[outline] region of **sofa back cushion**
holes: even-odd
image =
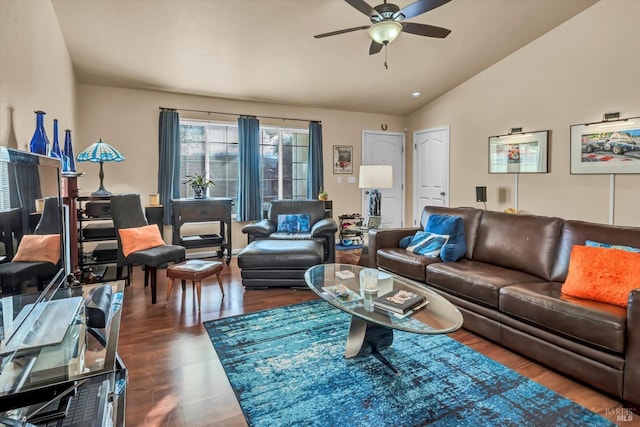
[[[472,258],[475,242],[477,230],[481,218],[484,211],[478,209],[467,207],[459,207],[453,208],[437,206],[425,206],[421,216],[421,226],[424,231],[431,215],[435,214],[440,215],[447,215],[460,216],[463,220],[466,244],[466,251],[465,258],[470,259]]]
[[[572,220],[567,220],[564,225],[558,248],[556,260],[552,270],[551,281],[564,282],[567,276],[571,251],[573,245],[585,245],[587,240],[614,245],[622,245],[636,248],[640,248],[640,228],[636,227],[631,227],[617,226]]]
[[[309,226],[311,227],[318,221],[324,218],[325,212],[324,201],[318,200],[273,200],[270,204],[268,215],[268,219],[276,225],[280,222],[278,220],[279,215],[304,214],[309,214]]]
[[[529,215],[516,215],[500,212],[486,211],[482,216],[478,229],[472,260],[484,262],[529,273],[549,281],[556,254],[557,245],[561,234],[564,221],[560,218]]]

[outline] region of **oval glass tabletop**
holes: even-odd
[[[356,317],[371,323],[393,329],[422,334],[445,334],[455,331],[461,327],[463,322],[462,316],[458,309],[443,297],[422,285],[394,274],[378,270],[378,292],[365,292],[363,285],[362,274],[365,267],[345,264],[322,264],[309,268],[305,273],[305,282],[318,295],[332,305]],[[426,305],[409,312],[405,315],[396,314],[373,306],[373,299],[397,289],[406,290],[425,297]]]

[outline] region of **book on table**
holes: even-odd
[[[373,303],[375,307],[395,313],[405,314],[407,312],[425,301],[425,297],[414,292],[401,289],[394,289],[394,290],[375,299]]]

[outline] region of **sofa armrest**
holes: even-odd
[[[266,237],[275,232],[277,228],[274,223],[267,219],[262,219],[262,220],[252,223],[246,225],[242,227],[242,233],[257,236]]]
[[[640,289],[635,289],[629,295],[627,311],[627,346],[625,358],[623,397],[627,401],[633,403],[636,407],[640,407]]]
[[[389,248],[395,248],[399,247],[399,243],[402,238],[408,236],[413,235],[418,231],[423,229],[419,227],[412,227],[410,228],[400,228],[378,229],[370,229],[368,235],[368,253],[367,266],[374,268],[377,266],[376,254],[378,249]]]
[[[335,234],[338,229],[337,223],[333,219],[329,218],[325,218],[316,222],[312,227],[310,231],[312,236],[323,236],[329,234]]]

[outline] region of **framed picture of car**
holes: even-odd
[[[571,144],[570,162],[571,174],[640,174],[640,117],[574,125],[570,126]]]
[[[505,135],[489,136],[489,173],[548,173],[548,155],[549,137],[550,131],[544,129],[543,131],[516,133]]]

